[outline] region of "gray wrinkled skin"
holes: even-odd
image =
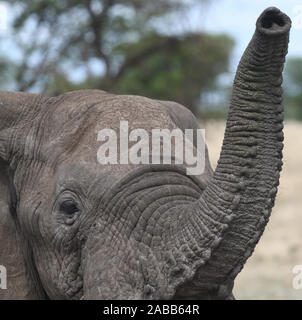
[[[277,191],[282,163],[283,136],[282,71],[286,53],[291,22],[288,17],[275,8],[268,8],[258,19],[255,33],[241,60],[236,76],[221,155],[215,172],[211,169],[207,153],[205,172],[200,176],[188,176],[181,165],[99,165],[96,155],[100,144],[96,139],[98,131],[104,128],[119,129],[120,120],[129,120],[129,130],[142,127],[149,132],[152,128],[183,129],[198,128],[197,121],[187,109],[173,102],[163,102],[135,96],[119,96],[96,90],[73,92],[53,98],[23,93],[0,92],[0,263],[8,268],[8,290],[0,290],[0,299],[232,299],[233,281],[251,255],[267,224]]]

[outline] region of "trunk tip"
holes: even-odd
[[[258,19],[256,24],[257,30],[258,30],[262,33],[271,36],[282,35],[288,33],[291,27],[291,21],[289,17],[277,8],[275,7],[270,7],[263,11],[263,12]]]

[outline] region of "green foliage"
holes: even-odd
[[[141,60],[124,74],[120,80],[116,92],[123,93],[131,92],[135,94],[147,96],[165,100],[175,100],[190,107],[196,114],[200,101],[200,94],[204,91],[213,89],[218,75],[227,71],[229,56],[234,42],[224,35],[213,36],[215,35],[193,34],[181,38],[173,37],[164,37],[157,34],[152,34],[133,44],[127,44],[119,47],[119,51],[125,56],[130,55],[134,52],[143,52],[146,47],[153,48],[160,47],[154,53]]]
[[[286,64],[284,81],[285,95],[285,113],[287,117],[293,119],[302,120],[302,58],[289,58]]]
[[[37,0],[28,1],[12,0],[7,2],[11,4],[14,15],[13,27],[15,36],[12,40],[24,59],[11,67],[16,90],[36,91],[52,95],[83,88],[96,88],[119,93],[137,94],[160,99],[174,100],[186,105],[197,113],[202,92],[216,89],[217,76],[227,71],[231,51],[234,43],[227,35],[212,35],[182,31],[167,34],[167,24],[179,26],[179,22],[188,10],[204,4],[208,0],[159,0],[155,1],[141,0]]]

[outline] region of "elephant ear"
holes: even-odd
[[[11,149],[10,151],[8,144],[12,137],[14,130],[21,122],[28,121],[33,118],[35,114],[38,110],[37,101],[42,97],[37,95],[21,92],[12,92],[0,91],[0,158],[3,160],[8,161]]]
[[[16,128],[22,119],[26,119],[32,112],[29,107],[38,96],[30,94],[6,92],[0,91],[0,265],[6,268],[7,279],[6,284],[7,289],[0,289],[0,300],[5,299],[24,299],[37,298],[34,283],[28,273],[24,258],[22,253],[19,229],[16,214],[16,195],[13,180],[14,173],[10,167],[10,156],[11,152],[10,147],[12,136]]]

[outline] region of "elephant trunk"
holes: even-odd
[[[286,56],[291,23],[290,19],[276,8],[267,8],[259,18],[256,24],[256,31],[241,60],[235,78],[232,97],[220,159],[212,180],[202,196],[202,210],[213,217],[221,218],[227,216],[230,220],[217,247],[212,249],[212,254],[207,263],[199,268],[191,284],[201,287],[210,284],[229,284],[240,271],[246,261],[251,255],[264,230],[269,218],[273,206],[279,183],[279,177],[282,166],[283,133],[282,78],[282,72]],[[184,287],[179,289],[179,296],[186,289]]]

